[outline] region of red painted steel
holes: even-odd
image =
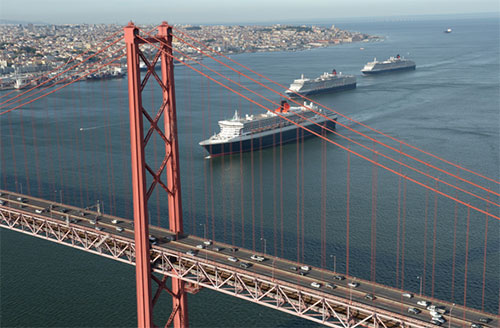
[[[147,206],[148,200],[155,187],[161,187],[167,192],[169,213],[169,229],[178,235],[183,233],[182,210],[177,133],[174,78],[173,72],[172,45],[171,27],[164,21],[159,27],[156,39],[162,43],[161,50],[150,63],[139,48],[139,44],[144,43],[138,36],[140,31],[131,22],[125,29],[125,40],[127,47],[129,86],[129,96],[130,118],[134,216],[136,251],[136,275],[138,322],[138,327],[153,327],[153,301],[151,287],[151,272]],[[173,309],[166,326],[173,322],[174,326],[178,328],[188,327],[187,298],[183,281],[176,277],[172,277],[171,295],[173,299]],[[143,107],[141,92],[152,75],[162,89],[163,101],[161,106],[153,118]],[[165,154],[161,166],[156,169],[149,166],[146,161],[145,154],[145,147],[155,131],[165,143]],[[141,58],[149,69],[142,80],[140,74],[139,62]],[[161,79],[156,75],[154,67],[161,58]],[[143,126],[143,115],[151,125],[145,137]],[[151,174],[153,181],[146,189],[146,171]],[[167,184],[162,182],[162,176],[165,170]],[[162,114],[164,121],[163,129],[159,128]],[[159,290],[169,290],[165,287],[160,285]],[[154,298],[155,304],[159,294],[155,294]]]
[[[140,89],[141,81],[139,63],[139,44],[136,38],[138,31],[136,27],[130,22],[124,29],[127,57],[129,93],[129,105],[131,149],[132,185],[133,193],[134,215],[134,223],[136,254],[136,282],[138,327],[153,327],[152,314],[151,269],[150,265],[148,232],[148,214],[146,192],[146,187],[143,121],[142,114],[142,102]]]
[[[178,152],[177,127],[176,114],[175,91],[172,52],[172,33],[171,29],[165,21],[158,29],[159,36],[166,38],[167,42],[162,45],[161,58],[161,68],[163,85],[163,99],[165,107],[164,118],[164,131],[167,141],[165,145],[166,156],[167,160],[166,164],[168,196],[169,218],[169,229],[178,235],[183,233],[182,205],[181,198],[180,168]],[[172,277],[173,307],[176,310],[172,312],[174,327],[188,327],[187,301],[187,296],[185,290],[184,282],[178,278]]]

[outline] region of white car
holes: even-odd
[[[441,318],[433,317],[432,320],[435,321],[440,322],[438,323],[444,324],[446,321],[444,318],[440,317]]]
[[[113,224],[117,224],[118,222],[118,220],[116,219],[114,219],[110,222]]]
[[[350,287],[355,288],[359,286],[359,283],[353,282],[349,282],[348,285]]]
[[[123,232],[125,230],[121,227],[117,226],[115,229],[119,232]]]
[[[304,265],[300,267],[301,270],[306,271],[310,271],[311,269],[309,266],[305,265]]]
[[[43,213],[44,210],[42,209],[35,209],[35,212],[39,214]]]
[[[212,245],[212,241],[208,240],[209,241],[204,241],[203,244],[207,246],[208,246]]]
[[[413,294],[409,293],[403,293],[402,295],[403,297],[411,299],[413,296]]]
[[[419,301],[417,301],[417,305],[419,305],[425,307],[429,306],[431,303],[427,301],[421,300]]]
[[[253,254],[250,258],[253,260],[257,261],[258,262],[262,262],[266,259],[264,257],[256,255],[257,254]]]
[[[414,314],[418,314],[421,313],[421,310],[418,309],[414,307],[409,307],[407,311],[410,313]]]
[[[228,257],[227,260],[233,262],[238,262],[238,259],[234,257]]]
[[[441,318],[442,316],[441,314],[435,311],[430,311],[430,315],[434,318]]]
[[[204,249],[205,247],[206,246],[202,244],[198,244],[197,246],[196,244],[196,248],[200,249]]]
[[[312,281],[311,286],[315,288],[320,288],[321,286],[321,284],[317,282],[313,282]]]

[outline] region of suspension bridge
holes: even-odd
[[[0,118],[5,118],[9,138],[2,132],[2,188],[0,192],[0,226],[136,266],[138,327],[153,327],[153,309],[163,293],[173,298],[170,318],[155,318],[156,323],[161,322],[178,327],[188,327],[187,293],[194,294],[205,288],[226,294],[331,327],[430,327],[443,324],[455,327],[478,326],[498,327],[498,236],[488,236],[488,229],[498,230],[500,195],[497,181],[384,133],[314,100],[289,98],[283,94],[287,87],[190,37],[186,32],[164,23],[149,32],[131,23],[124,29],[104,38],[99,48],[84,53],[19,92],[3,94],[0,99]],[[127,56],[129,118],[114,118],[105,112],[105,120],[92,127],[79,127],[69,148],[91,153],[78,132],[104,130],[105,153],[96,156],[96,165],[106,166],[107,177],[97,177],[80,153],[63,154],[59,126],[55,126],[55,140],[51,131],[36,130],[34,118],[13,125],[12,117],[34,102],[44,102],[53,94],[108,66],[119,62]],[[279,137],[272,148],[202,160],[202,187],[196,186],[193,150],[179,147],[180,134],[187,135],[193,145],[193,131],[202,129],[207,137],[205,121],[222,119],[221,107],[233,108],[237,104],[254,112],[270,112],[297,127],[297,143],[285,145]],[[281,98],[301,107],[306,100],[309,110],[336,125],[319,125],[297,112],[301,120],[291,120],[279,110]],[[192,117],[177,111],[177,99],[189,111],[198,97],[204,121],[197,127]],[[343,156],[343,172],[333,174],[329,169],[331,148]],[[315,136],[320,145],[310,162],[303,138],[306,132]],[[99,198],[107,200],[107,214],[100,205],[92,206],[91,183],[103,185]],[[113,162],[113,152],[128,143],[131,164]],[[116,186],[118,171],[129,170],[132,193]],[[359,249],[352,240],[353,229],[363,229],[370,246]],[[174,61],[183,71],[183,90],[175,90]],[[408,266],[418,267],[418,292],[408,280]],[[74,203],[63,202],[61,190],[72,183]],[[443,223],[447,228],[448,244],[440,244],[438,230]],[[57,151],[46,160],[43,147],[55,141]],[[114,142],[110,132],[113,125],[120,126],[120,142]],[[66,175],[61,170],[64,161],[72,161],[73,172]],[[342,244],[340,252],[331,250],[333,233]],[[203,93],[194,95],[189,92],[199,78]],[[441,280],[435,271],[438,266],[446,266],[448,275]],[[130,140],[123,135],[123,127],[128,119],[130,124]],[[419,251],[407,248],[413,239],[418,239]],[[333,199],[331,182],[343,194]],[[343,225],[332,230],[331,221],[340,218]],[[181,119],[189,120],[187,131],[180,131]],[[17,163],[16,149],[21,150],[24,163]],[[134,213],[124,211],[131,199]],[[316,126],[310,129],[299,123],[308,121]],[[410,206],[409,198],[417,199],[418,207]],[[364,197],[368,206],[359,206],[360,197]],[[56,196],[59,189],[59,201],[47,199]],[[382,231],[380,221],[389,223]],[[437,312],[431,323],[430,311]],[[343,202],[340,209],[331,204]],[[85,95],[73,95],[80,101]],[[366,271],[358,269],[362,261]]]

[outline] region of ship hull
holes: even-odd
[[[363,70],[361,72],[366,75],[372,75],[386,73],[397,72],[401,71],[414,70],[416,69],[416,65],[412,65],[412,66],[403,67],[395,68],[384,69],[378,70],[370,70],[372,71],[365,70],[367,71]]]
[[[356,87],[356,83],[351,83],[353,84],[348,84],[340,86],[337,86],[329,88],[320,89],[305,91],[292,92],[286,91],[285,93],[290,97],[297,97],[309,95],[314,95],[319,94],[330,93],[348,90],[355,89]]]
[[[230,141],[222,143],[207,143],[202,145],[210,155],[210,157],[214,157],[224,155],[228,155],[236,153],[245,152],[262,149],[281,144],[293,142],[297,140],[297,137],[302,138],[302,132],[305,139],[306,138],[314,135],[313,133],[297,127],[298,128],[284,128],[280,131],[278,128],[274,133],[266,133],[256,134],[252,136],[245,136],[240,138],[236,138]],[[322,127],[311,123],[308,124],[303,126],[317,133],[321,133]],[[325,124],[328,129],[335,129],[336,122],[328,120],[320,123],[323,127]],[[302,130],[297,132],[297,129]]]

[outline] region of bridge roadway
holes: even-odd
[[[313,267],[304,275],[299,274],[302,264],[217,242],[202,249],[196,247],[206,240],[190,235],[176,236],[166,229],[150,226],[150,235],[156,239],[152,244],[152,264],[154,271],[186,280],[191,289],[206,287],[255,302],[334,327],[379,326],[392,327],[401,326],[432,327],[430,313],[425,307],[417,305],[417,301],[424,300],[445,309],[443,326],[456,327],[469,327],[474,323],[487,327],[498,327],[498,316],[423,296],[353,277],[337,280],[332,277],[344,275]],[[74,226],[80,237],[74,235],[72,243],[78,238],[83,244],[82,233],[89,238],[86,249],[99,249],[103,256],[102,248],[112,240],[115,248],[122,244],[123,250],[110,257],[133,264],[133,221],[102,214],[98,212],[36,198],[7,191],[0,189],[0,208],[2,216],[0,226],[46,238],[49,230],[53,232],[55,223],[60,231]],[[250,258],[254,254],[265,257],[261,263]],[[421,310],[419,314],[408,313],[409,306]],[[172,251],[176,253],[164,254],[156,250]],[[349,287],[348,282],[356,282],[359,286]],[[23,214],[24,221],[19,219],[15,213]],[[366,294],[376,296],[373,300],[367,299]],[[404,297],[404,293],[412,294],[412,298]],[[246,263],[250,266],[244,269],[241,263]],[[312,286],[314,282],[320,284],[320,288]],[[40,221],[38,229],[34,218]],[[237,262],[230,261],[230,257],[236,258]],[[187,254],[191,249],[196,255]],[[95,239],[88,237],[91,231]],[[484,324],[484,318],[488,318],[489,322]],[[22,227],[21,220],[28,228]],[[97,235],[103,238],[97,241]],[[122,259],[128,254],[128,260]],[[69,236],[68,230],[64,235]]]

